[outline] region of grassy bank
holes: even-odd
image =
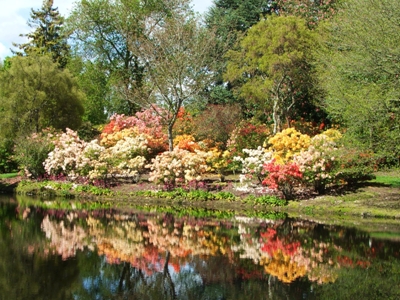
[[[129,206],[133,203],[140,205],[166,205],[202,207],[216,209],[241,209],[274,210],[284,212],[293,217],[306,218],[321,222],[342,223],[366,222],[370,223],[374,220],[393,220],[394,224],[400,223],[400,170],[392,170],[392,171],[376,173],[376,179],[347,189],[336,190],[327,195],[312,197],[308,199],[287,202],[274,196],[266,195],[258,195],[235,192],[231,184],[225,183],[221,190],[211,192],[202,190],[190,190],[178,189],[170,191],[159,191],[154,185],[126,184],[111,188],[103,188],[86,185],[78,185],[68,182],[36,181],[20,181],[14,190],[21,195],[29,195],[47,199],[58,197],[62,199],[95,200],[103,199],[109,205],[117,207],[124,206]]]

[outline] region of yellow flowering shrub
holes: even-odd
[[[342,135],[339,130],[331,128],[321,133],[328,137],[331,141],[335,141],[339,140],[342,136]]]
[[[299,153],[303,150],[308,149],[311,140],[310,136],[300,133],[296,129],[292,128],[288,128],[272,137],[268,140],[269,150],[273,151],[273,156],[277,162],[283,164],[289,161],[291,161],[294,155]]]

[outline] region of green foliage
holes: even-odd
[[[46,171],[45,171],[43,163],[47,159],[48,155],[54,148],[53,140],[55,132],[52,130],[46,129],[41,132],[37,134],[35,133],[27,137],[18,137],[15,141],[14,156],[14,160],[17,162],[20,169],[25,171],[26,175],[29,177],[37,178],[41,176],[45,175]]]
[[[98,137],[102,133],[98,129],[97,127],[93,126],[91,122],[83,122],[77,131],[78,133],[79,138],[87,142],[89,142]]]
[[[232,156],[244,156],[243,149],[257,149],[257,147],[262,146],[271,134],[270,129],[264,124],[260,124],[255,122],[249,121],[241,121],[236,127],[233,131],[227,143],[227,149],[231,152]]]
[[[82,96],[78,90],[76,82],[68,70],[62,70],[46,56],[40,56],[36,57],[32,55],[25,57],[13,57],[11,60],[11,67],[4,72],[0,72],[0,98],[1,102],[0,117],[0,134],[2,138],[14,138],[20,136],[28,135],[33,132],[39,133],[43,128],[49,127],[53,127],[57,129],[76,128],[81,124],[81,117],[83,113],[83,107],[81,102]]]
[[[323,46],[318,56],[318,63],[323,87],[328,95],[321,104],[333,120],[342,124],[347,128],[346,135],[353,139],[353,143],[361,144],[363,147],[387,157],[390,162],[397,160],[400,155],[400,134],[399,103],[400,93],[398,75],[400,71],[400,51],[396,44],[400,37],[400,26],[398,21],[400,17],[400,2],[395,0],[372,0],[367,2],[360,0],[349,0],[342,3],[341,8],[335,18],[325,26],[320,28],[321,43]]]
[[[238,50],[231,50],[227,53],[228,65],[224,78],[237,86],[237,92],[249,105],[254,107],[258,115],[268,115],[274,124],[274,133],[279,132],[282,128],[285,121],[289,127],[289,121],[302,116],[302,103],[313,103],[319,95],[319,91],[316,87],[316,77],[312,63],[312,47],[316,41],[313,32],[308,29],[302,19],[295,17],[271,17],[266,20],[262,20],[251,28],[247,33],[246,37],[242,39]],[[296,112],[295,107],[301,110]]]
[[[367,151],[354,148],[340,147],[333,153],[336,163],[335,162],[336,167],[333,171],[335,174],[335,179],[340,182],[341,181],[347,182],[349,184],[354,184],[358,182],[369,180],[374,178],[373,174],[376,169],[377,165],[376,159],[371,151]]]
[[[35,28],[34,32],[26,34],[21,34],[20,36],[28,38],[29,42],[22,44],[12,44],[18,47],[22,52],[14,51],[19,55],[48,55],[52,58],[53,62],[58,64],[61,68],[65,67],[68,61],[69,51],[70,47],[67,43],[68,36],[63,33],[63,28],[64,18],[59,13],[57,8],[53,8],[53,0],[44,0],[42,7],[40,10],[31,9],[31,18],[28,22],[29,27]]]
[[[17,169],[17,166],[15,162],[12,157],[12,151],[8,149],[11,147],[1,146],[0,147],[0,173],[6,173],[14,171]]]
[[[72,32],[71,38],[73,39],[76,52],[83,60],[83,73],[78,72],[81,86],[85,91],[87,95],[88,120],[96,124],[98,119],[102,112],[95,109],[92,105],[98,101],[103,104],[109,114],[118,113],[132,115],[141,108],[130,101],[141,95],[141,88],[145,82],[144,77],[145,60],[131,49],[132,45],[136,44],[147,32],[152,26],[146,28],[146,24],[159,23],[166,18],[172,7],[161,1],[145,1],[137,0],[127,1],[119,0],[115,1],[101,0],[79,0],[75,5],[66,23],[67,30]]]

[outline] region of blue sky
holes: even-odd
[[[0,0],[0,59],[2,60],[7,56],[11,56],[10,48],[12,48],[12,42],[20,43],[25,42],[19,35],[31,32],[33,30],[26,25],[29,18],[31,8],[38,9],[42,6],[43,0]],[[54,0],[54,7],[58,7],[60,12],[63,16],[67,16],[71,10],[73,4],[77,0]],[[205,12],[208,7],[212,5],[212,0],[192,0],[195,10],[201,13]]]

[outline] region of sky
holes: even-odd
[[[7,56],[12,56],[10,48],[16,49],[12,46],[12,42],[19,43],[27,42],[22,38],[18,36],[21,34],[25,34],[33,31],[32,28],[28,27],[27,22],[29,20],[31,8],[40,9],[43,3],[43,0],[0,0],[0,60],[3,60]],[[77,0],[54,0],[53,7],[58,7],[60,14],[67,17],[73,6],[73,4]],[[203,13],[212,5],[212,0],[192,0],[194,10]]]

